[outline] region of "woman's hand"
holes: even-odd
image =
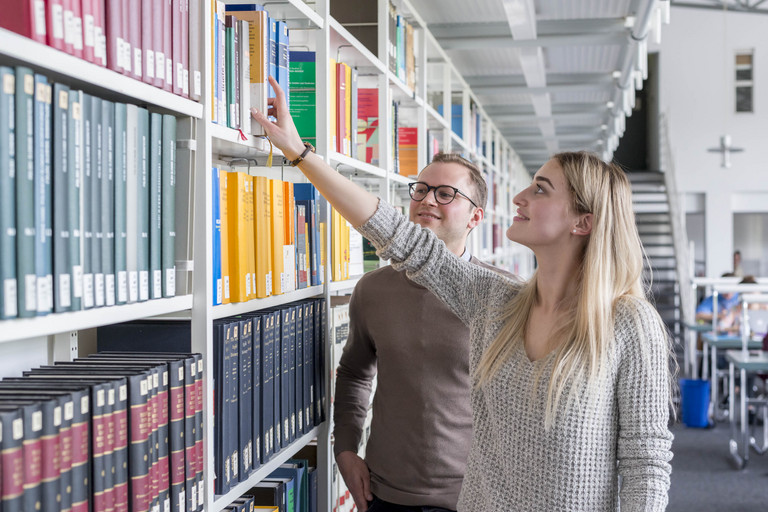
[[[275,92],[275,97],[268,100],[269,107],[267,114],[274,117],[276,121],[272,121],[262,112],[255,108],[251,108],[251,115],[264,129],[267,136],[272,143],[280,149],[289,161],[294,160],[304,151],[305,147],[299,135],[289,111],[285,98],[285,94],[274,78],[270,76],[269,81]]]

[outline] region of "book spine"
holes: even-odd
[[[24,467],[23,451],[22,446],[24,434],[22,414],[20,409],[0,411],[0,425],[2,440],[0,447],[0,459],[3,470],[0,480],[0,505],[3,511],[19,512],[23,510],[23,497],[24,489],[23,485]]]
[[[81,187],[83,167],[82,152],[83,141],[82,136],[82,92],[71,90],[69,94],[68,141],[68,151],[67,194],[67,220],[69,233],[68,248],[68,254],[70,266],[72,297],[72,311],[78,311],[82,309],[83,281],[81,253],[82,235],[80,214],[81,200]]]
[[[283,440],[282,415],[283,408],[281,396],[282,390],[282,375],[281,358],[282,360],[281,326],[282,316],[278,310],[273,313],[273,326],[271,333],[273,343],[272,347],[273,397],[274,439],[274,452],[276,455],[285,444]]]
[[[126,192],[127,182],[127,106],[123,103],[115,103],[114,146],[114,265],[116,304],[124,304],[128,302],[128,287],[126,254],[127,230],[126,226],[127,216]]]
[[[72,512],[88,512],[91,504],[90,481],[90,471],[91,459],[89,455],[90,438],[89,429],[91,423],[90,396],[88,391],[74,393],[73,408],[73,415],[71,427],[72,441]]]
[[[264,448],[263,453],[262,462],[265,463],[271,460],[275,449],[274,438],[275,431],[274,426],[274,419],[275,415],[274,408],[274,342],[272,334],[274,321],[271,314],[262,316],[261,349],[262,396],[261,394],[262,409],[261,428]]]
[[[92,235],[89,246],[94,286],[94,306],[99,307],[105,306],[105,292],[101,253],[103,235],[101,218],[102,204],[102,197],[101,192],[104,166],[103,149],[103,131],[101,99],[91,95],[90,125],[91,131],[91,163],[90,200],[88,204],[91,209],[87,213],[91,218],[91,225]]]
[[[173,90],[173,31],[172,25],[174,21],[172,13],[172,0],[161,0],[162,4],[160,8],[165,29],[162,32],[162,44],[165,64],[163,89],[169,92]]]
[[[127,108],[126,117],[126,206],[126,256],[128,303],[137,302],[139,298],[138,271],[139,223],[138,203],[139,199],[139,184],[141,177],[139,170],[139,164],[140,154],[138,132],[139,114],[139,107],[129,104]]]
[[[92,253],[91,249],[93,234],[93,224],[90,209],[92,193],[93,168],[92,161],[92,131],[91,127],[93,122],[91,114],[92,106],[91,96],[83,93],[80,97],[81,101],[82,151],[81,196],[79,218],[81,225],[81,243],[80,247],[83,279],[82,304],[84,309],[93,308],[95,303],[94,286],[94,277],[92,263]]]
[[[304,328],[304,307],[302,303],[295,306],[296,313],[295,332],[295,400],[296,424],[296,435],[298,439],[305,431],[304,414]]]
[[[64,21],[64,6],[62,0],[46,0],[46,12],[45,16],[47,25],[46,28],[47,44],[52,47],[65,52]]]
[[[103,420],[106,436],[106,441],[103,455],[104,461],[105,476],[104,481],[104,501],[107,511],[115,511],[117,502],[115,485],[116,483],[117,472],[115,456],[116,438],[115,409],[118,382],[108,382],[106,387]]]
[[[115,469],[114,488],[114,507],[116,512],[125,512],[129,511],[128,466],[128,447],[129,443],[128,436],[129,431],[128,418],[128,387],[126,383],[121,382],[116,385],[112,418],[114,427],[113,464]]]
[[[123,50],[122,13],[121,0],[105,0],[106,20],[106,37],[107,59],[107,67],[112,70],[118,72],[122,72],[122,59],[120,55]]]
[[[106,15],[104,1],[106,0],[92,0],[95,7],[95,14],[94,19],[96,23],[94,30],[96,48],[95,48],[97,59],[96,63],[103,67],[107,66],[106,32]]]
[[[189,94],[191,99],[195,101],[200,101],[202,93],[202,60],[199,42],[201,37],[201,21],[203,9],[202,8],[203,4],[202,0],[188,0],[189,5]]]
[[[304,426],[305,432],[309,432],[312,428],[314,424],[314,413],[312,405],[312,380],[314,359],[312,355],[313,339],[314,303],[308,302],[304,304],[303,341],[303,353],[304,363],[303,386]]]
[[[155,42],[155,38],[162,37],[162,32],[154,30],[154,20],[160,14],[161,21],[161,10],[156,11],[154,0],[140,0],[141,6],[141,38],[142,60],[143,67],[142,76],[143,81],[151,85],[157,85],[156,82]]]
[[[143,5],[141,0],[124,0],[129,6],[128,32],[127,32],[131,50],[130,57],[130,76],[135,79],[139,80],[143,80],[143,64],[142,41],[142,9]]]
[[[160,489],[160,511],[172,510],[171,505],[171,472],[169,452],[170,431],[169,418],[169,371],[167,365],[158,365],[157,369],[159,374],[159,384],[157,396],[158,408],[158,444],[159,448],[157,453],[159,473]]]
[[[115,240],[115,144],[115,103],[102,99],[102,170],[101,189],[100,193],[102,206],[101,211],[101,230],[102,234],[101,245],[102,270],[104,277],[105,306],[111,306],[116,304]]]
[[[41,0],[25,0],[18,2],[13,2],[13,6],[16,10],[13,15],[6,15],[0,18],[0,26],[34,40],[42,44],[46,44],[47,38],[45,3]]]
[[[0,73],[0,319],[15,318],[18,312],[16,250],[17,233],[16,218],[16,188],[15,101],[15,71],[8,67],[0,66]]]
[[[193,355],[196,364],[195,385],[195,479],[197,494],[198,505],[197,510],[201,511],[204,510],[205,501],[204,486],[205,482],[203,477],[204,473],[205,460],[204,455],[204,423],[203,400],[204,364],[201,354],[197,353]]]
[[[252,387],[251,400],[252,398],[251,409],[252,449],[252,456],[251,465],[254,470],[261,466],[264,460],[263,451],[264,447],[262,425],[261,389],[262,391],[261,352],[261,334],[262,330],[261,326],[262,318],[256,315],[252,320],[251,347],[252,369],[251,379]]]
[[[185,481],[185,451],[184,428],[184,398],[185,364],[183,360],[169,362],[169,427],[170,489],[171,511],[180,511],[185,510],[186,504]]]
[[[71,270],[68,247],[70,234],[67,215],[68,209],[67,203],[68,197],[68,172],[70,171],[68,134],[69,102],[69,87],[62,84],[56,83],[53,89],[53,173],[52,177],[53,199],[53,252],[55,256],[53,260],[54,282],[54,310],[58,312],[69,311],[71,307]]]
[[[239,421],[239,482],[247,480],[253,465],[253,423],[252,410],[253,400],[252,396],[253,392],[252,370],[253,358],[252,338],[253,334],[253,322],[250,318],[239,322],[240,335],[239,350],[239,370],[238,374],[239,388],[239,405],[238,409]]]
[[[159,512],[162,498],[162,485],[159,462],[159,446],[160,442],[159,419],[159,377],[156,369],[151,369],[149,377],[150,443],[150,489],[151,503],[150,507],[152,511]]]
[[[152,20],[154,60],[154,76],[153,85],[159,88],[165,88],[165,75],[166,63],[165,65],[166,56],[164,44],[165,33],[171,20],[164,17],[163,1],[159,2],[154,2],[152,12]]]
[[[42,442],[41,438],[43,425],[43,415],[40,404],[23,406],[23,437],[22,448],[24,464],[24,471],[23,484],[24,488],[23,497],[23,511],[41,509],[42,493],[41,487],[43,458],[42,451]]]
[[[175,277],[176,269],[175,263],[176,229],[175,223],[176,199],[176,128],[177,122],[175,117],[171,115],[163,115],[162,140],[162,180],[161,217],[162,245],[161,249],[162,259],[162,297],[172,297],[176,295]]]
[[[34,76],[31,69],[23,67],[16,67],[15,92],[16,129],[15,136],[16,184],[16,221],[17,245],[16,250],[18,298],[18,313],[20,317],[30,317],[36,315],[37,307],[35,263],[34,182]]]
[[[181,38],[182,34],[181,29],[181,4],[184,0],[172,0],[172,23],[169,27],[172,32],[172,63],[173,75],[172,90],[174,94],[181,95],[182,91],[181,77],[183,73],[181,58],[182,46]]]
[[[137,255],[139,286],[139,301],[145,301],[149,299],[149,227],[150,223],[149,214],[149,146],[148,140],[149,132],[149,112],[141,107],[138,112],[137,159],[138,168],[137,195],[136,205],[138,218],[138,234]]]
[[[221,256],[222,252],[221,243],[221,220],[220,205],[221,185],[220,180],[221,176],[218,168],[212,168],[212,220],[213,224],[212,229],[212,257],[213,283],[213,293],[212,302],[214,306],[222,303],[223,296]]]
[[[162,114],[152,112],[150,116],[149,155],[149,245],[149,276],[150,280],[149,291],[149,298],[153,299],[162,298],[162,257],[161,252],[162,240],[161,236],[162,230],[161,219],[162,182]]]
[[[92,475],[91,480],[94,512],[107,510],[109,497],[106,479],[107,469],[105,462],[105,455],[108,448],[108,433],[106,403],[107,384],[102,384],[93,387],[91,427],[93,433],[91,462],[92,466]]]
[[[129,418],[130,432],[129,458],[131,498],[130,509],[134,511],[149,511],[151,499],[150,493],[149,454],[150,427],[149,392],[149,377],[143,375],[139,378],[129,379],[128,397],[130,408]]]
[[[35,74],[34,163],[34,184],[35,190],[34,199],[35,221],[35,267],[37,290],[37,315],[45,315],[51,312],[53,307],[52,240],[51,143],[51,111],[52,89],[46,76]]]
[[[196,466],[195,455],[195,421],[196,399],[195,379],[196,371],[196,362],[192,358],[185,360],[184,405],[185,403],[184,419],[185,461],[185,493],[186,501],[185,510],[190,511],[197,510]],[[221,401],[217,399],[217,408],[221,408]],[[222,477],[217,476],[217,481]],[[223,473],[217,472],[218,475]]]
[[[181,34],[180,38],[181,46],[181,76],[179,77],[181,81],[182,95],[185,98],[190,98],[190,93],[189,80],[190,76],[189,65],[189,55],[190,41],[189,36],[190,32],[189,21],[190,23],[189,0],[181,0],[180,6],[181,10],[180,17],[180,30]],[[193,45],[199,44],[199,41],[193,41]]]

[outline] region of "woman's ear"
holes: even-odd
[[[588,235],[592,232],[592,227],[593,213],[587,213],[579,216],[579,218],[572,232],[577,235]]]

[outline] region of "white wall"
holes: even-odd
[[[660,105],[668,119],[670,139],[680,193],[705,193],[707,275],[715,276],[732,269],[733,233],[732,203],[743,193],[768,192],[768,37],[768,15],[729,12],[725,17],[723,11],[672,7],[670,25],[664,27],[660,52]],[[736,51],[754,49],[754,113],[735,113],[734,86],[734,64]],[[721,168],[721,154],[707,152],[708,148],[719,146],[720,135],[731,134],[733,146],[744,148],[744,153],[731,154],[732,168]],[[768,202],[760,202],[761,211],[768,211]]]

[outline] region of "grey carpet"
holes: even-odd
[[[728,450],[729,426],[727,422],[723,422],[711,429],[691,429],[678,424],[672,428],[674,435],[671,485],[668,512],[737,512],[768,511],[768,454],[759,455],[752,451],[745,470],[735,470],[731,464]]]

